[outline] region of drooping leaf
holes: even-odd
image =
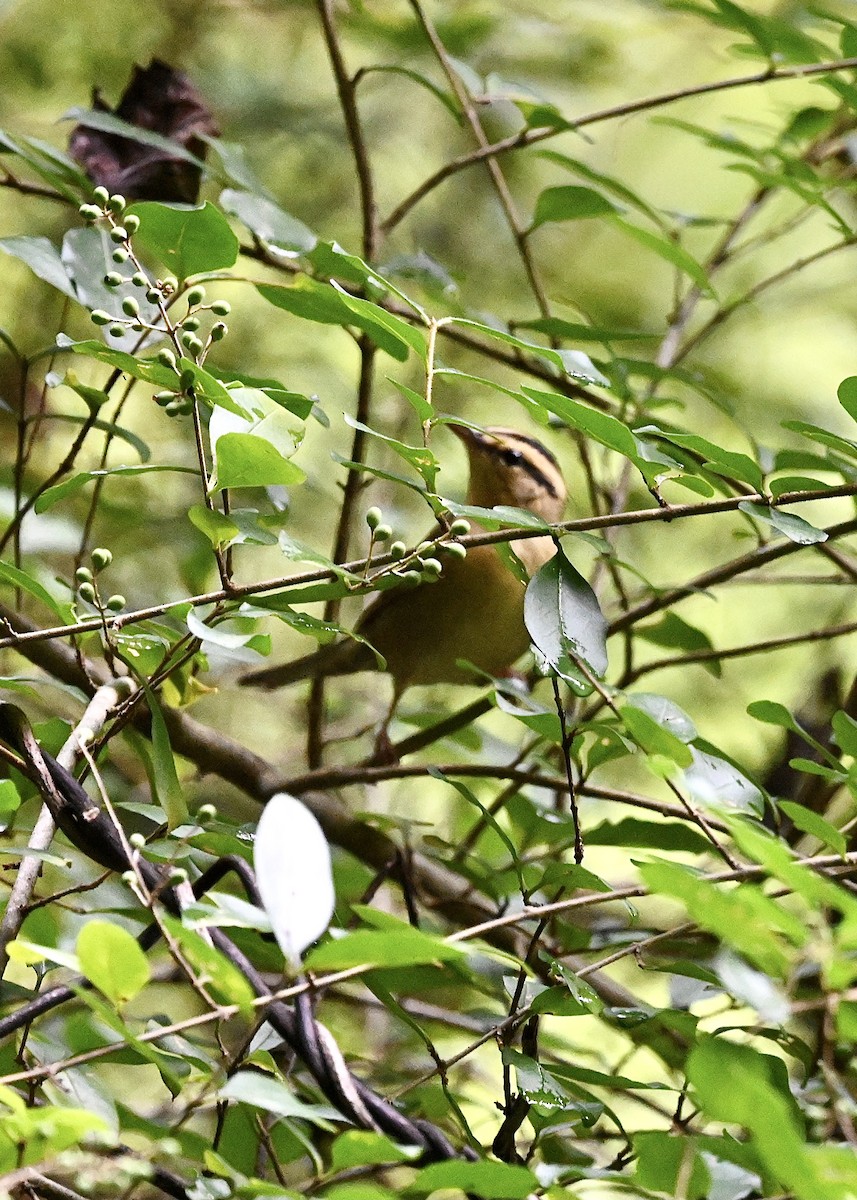
[[[294,256],[310,251],[316,246],[317,238],[309,228],[296,218],[287,213],[268,197],[245,191],[226,189],[220,194],[220,204],[229,213],[237,217],[263,244],[273,246]]]
[[[606,622],[594,593],[588,583],[572,565],[561,548],[532,578],[525,593],[525,623],[531,639],[549,666],[565,679],[580,685],[580,675],[573,662],[579,659],[597,677],[602,677],[607,670]]]
[[[326,931],[333,914],[335,899],[329,846],[319,823],[307,807],[298,800],[284,793],[277,793],[266,804],[258,824],[254,844],[254,862],[259,889],[279,946],[289,964],[297,970],[304,950]]]
[[[802,517],[782,511],[776,507],[763,505],[743,500],[739,505],[739,509],[756,519],[770,525],[792,541],[802,545],[810,545],[826,541],[828,536],[826,532],[813,526]]]
[[[59,251],[47,237],[19,235],[0,239],[0,250],[24,262],[37,277],[48,283],[75,302],[78,298],[73,284],[65,268]]]

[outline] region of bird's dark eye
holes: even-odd
[[[501,457],[503,463],[507,466],[511,467],[520,463],[523,458],[523,454],[520,450],[512,449],[503,450]]]

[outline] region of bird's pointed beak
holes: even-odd
[[[478,443],[482,436],[478,431],[466,425],[455,423],[449,423],[446,427],[468,447],[472,446]]]

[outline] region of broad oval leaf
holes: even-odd
[[[551,668],[564,678],[578,678],[569,670],[574,660],[582,661],[594,675],[602,677],[607,670],[606,622],[592,588],[567,559],[562,547],[532,578],[525,593],[525,624],[533,643]]]
[[[263,905],[270,918],[276,939],[288,962],[295,968],[299,967],[301,953],[327,929],[334,911],[335,897],[329,845],[317,820],[305,805],[287,793],[276,793],[267,803],[258,824],[254,845],[254,864]]]
[[[181,279],[200,273],[215,271],[233,266],[238,256],[239,242],[223,214],[209,201],[196,208],[146,201],[133,204],[128,211],[140,218],[140,228],[133,238]]]
[[[124,929],[110,922],[93,920],[84,925],[77,939],[76,950],[82,971],[95,986],[116,1005],[122,1005],[137,995],[150,979],[149,965],[142,950],[133,936]]]
[[[608,199],[592,188],[578,185],[567,185],[547,188],[538,197],[533,222],[533,229],[544,223],[590,218],[616,214],[619,210]]]

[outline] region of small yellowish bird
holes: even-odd
[[[505,563],[494,545],[471,547],[464,558],[446,557],[443,572],[437,581],[389,590],[378,596],[362,614],[355,631],[385,658],[387,672],[393,677],[396,698],[409,686],[445,682],[463,684],[476,682],[473,672],[457,664],[460,659],[493,676],[505,676],[531,643],[524,624],[524,585]],[[555,456],[535,438],[508,428],[492,427],[479,431],[463,426],[449,425],[467,448],[470,470],[467,503],[480,507],[511,506],[526,509],[551,524],[562,519],[567,490]],[[344,675],[378,668],[377,659],[367,645],[351,639],[332,643],[303,658],[243,675],[240,684],[273,689],[313,675]],[[549,535],[511,541],[511,547],[531,576],[555,553],[555,544]]]

